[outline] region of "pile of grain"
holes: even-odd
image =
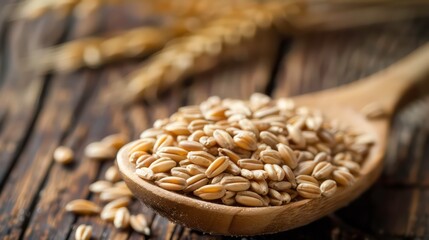
[[[289,99],[273,100],[269,97],[258,93],[252,95],[248,101],[211,97],[199,105],[182,107],[169,118],[157,120],[152,128],[146,130],[141,134],[141,138],[130,147],[129,161],[137,167],[135,173],[141,178],[154,183],[164,189],[228,205],[237,205],[253,207],[270,206],[277,206],[302,199],[328,197],[334,194],[338,185],[346,187],[353,184],[360,171],[360,165],[367,155],[373,139],[367,135],[358,134],[354,129],[349,129],[332,120],[326,119],[320,112],[303,107],[296,107],[293,101]]]

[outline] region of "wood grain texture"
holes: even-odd
[[[85,26],[81,23],[68,25],[72,27],[65,33],[61,31],[69,20],[55,21],[48,15],[35,22],[1,22],[8,30],[0,49],[2,69],[0,85],[0,212],[0,238],[5,239],[73,239],[76,227],[81,223],[89,223],[94,226],[94,236],[98,239],[141,239],[141,235],[126,231],[118,231],[109,223],[105,223],[96,217],[77,217],[64,212],[63,206],[70,200],[77,198],[98,199],[89,193],[88,184],[103,177],[104,172],[113,162],[101,163],[90,161],[83,157],[83,149],[87,143],[101,138],[111,133],[123,132],[134,138],[157,118],[166,117],[183,104],[197,104],[212,94],[227,97],[247,98],[254,91],[270,93],[274,96],[288,96],[337,86],[368,75],[387,66],[405,55],[429,39],[429,21],[424,20],[387,24],[346,31],[300,36],[290,41],[282,38],[280,45],[261,42],[259,46],[266,53],[255,57],[250,61],[225,65],[194,77],[176,88],[167,92],[155,103],[141,103],[126,109],[117,109],[110,94],[116,80],[137,67],[136,62],[111,65],[99,71],[84,70],[67,76],[38,76],[22,69],[22,59],[32,50],[99,30],[118,30],[134,24],[135,19],[125,20],[120,15],[109,19],[113,11],[106,10],[101,26]],[[429,152],[428,123],[417,119],[428,117],[426,106],[429,101],[407,103],[394,120],[384,175],[373,188],[348,207],[309,225],[290,231],[273,235],[252,237],[248,239],[340,239],[428,237],[428,215]],[[131,208],[144,212],[150,221],[153,233],[151,239],[221,239],[221,236],[211,236],[170,223],[136,201]],[[53,149],[60,144],[71,146],[76,152],[76,162],[67,168],[53,163],[51,156]],[[154,21],[153,16],[142,21],[150,23]]]

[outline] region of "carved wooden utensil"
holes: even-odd
[[[251,207],[229,206],[200,200],[165,190],[140,178],[134,173],[135,167],[128,161],[128,153],[131,143],[123,147],[118,154],[117,163],[123,178],[137,198],[160,214],[175,222],[205,232],[228,235],[254,235],[279,232],[305,225],[326,215],[348,204],[371,186],[379,176],[382,170],[383,158],[385,153],[389,126],[391,117],[406,92],[413,86],[429,79],[429,44],[428,43],[404,59],[388,68],[376,74],[348,85],[324,91],[294,97],[296,104],[322,110],[327,117],[338,120],[364,133],[370,134],[375,138],[375,142],[367,158],[362,165],[361,171],[354,184],[348,187],[339,187],[337,191],[333,196],[302,200],[281,206],[257,207]],[[365,105],[376,103],[385,111],[387,117],[371,120],[367,119],[360,111]]]

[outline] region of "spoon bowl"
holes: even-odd
[[[339,88],[319,92],[295,97],[293,99],[297,105],[321,110],[327,118],[334,119],[365,134],[370,134],[375,140],[366,159],[361,166],[361,171],[354,184],[347,187],[339,187],[334,196],[301,200],[280,206],[258,207],[250,207],[230,206],[204,201],[173,192],[165,190],[140,178],[134,172],[136,167],[128,161],[129,152],[132,142],[124,146],[119,152],[117,158],[117,165],[125,182],[138,199],[159,213],[172,221],[200,231],[216,234],[231,235],[252,235],[273,233],[283,231],[302,226],[320,218],[346,205],[356,198],[371,186],[381,174],[382,169],[390,118],[401,98],[411,86],[423,81],[429,74],[429,44],[398,63],[383,71],[367,78]],[[373,120],[367,119],[360,111],[365,105],[376,102],[386,114],[384,118]]]
[[[128,161],[130,147],[134,144],[132,142],[122,148],[117,156],[117,162],[123,178],[136,197],[157,212],[173,221],[191,228],[206,232],[227,235],[249,235],[274,233],[302,226],[344,206],[357,197],[370,186],[380,174],[382,168],[380,163],[383,155],[384,143],[381,136],[383,131],[368,123],[362,115],[350,109],[338,108],[330,109],[338,115],[340,121],[344,121],[363,132],[374,135],[376,141],[362,167],[360,175],[352,186],[346,187],[339,187],[333,197],[324,197],[317,199],[306,199],[280,206],[259,207],[255,208],[250,207],[230,206],[204,201],[166,190],[140,178],[134,172],[136,167]]]

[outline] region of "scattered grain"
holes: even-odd
[[[119,198],[125,197],[129,197],[133,196],[131,192],[128,188],[120,187],[114,187],[116,186],[109,188],[104,190],[100,195],[100,200],[103,201],[107,202],[115,200]]]
[[[116,149],[117,150],[118,150],[123,146],[125,145],[128,139],[122,134],[114,134],[106,137],[101,140],[101,143],[105,144],[105,145]]]
[[[69,212],[72,212],[76,214],[80,214],[84,215],[95,214],[99,213],[101,210],[101,208],[96,204],[95,203],[88,200],[82,199],[78,199],[70,202],[65,206],[65,210]]]
[[[114,220],[113,222],[115,227],[119,229],[123,229],[128,228],[130,220],[130,214],[128,209],[124,207],[122,207],[118,209],[115,215]]]
[[[75,235],[75,239],[78,240],[90,240],[92,233],[92,226],[83,224],[80,224],[76,230]]]
[[[93,183],[89,185],[89,190],[94,193],[100,193],[106,189],[107,189],[113,186],[112,182],[108,181],[100,180],[98,181]]]
[[[147,236],[149,236],[151,232],[146,219],[144,215],[143,214],[139,214],[137,215],[131,215],[130,220],[130,224],[133,230],[137,232],[141,233]]]
[[[111,159],[115,158],[117,150],[116,149],[101,142],[93,142],[86,146],[85,151],[85,156],[86,156],[92,159],[101,160]]]
[[[73,160],[74,155],[73,151],[69,148],[64,146],[59,146],[61,147],[57,147],[54,152],[53,157],[56,162],[63,164],[68,164],[72,162]]]
[[[121,178],[119,171],[115,165],[113,165],[106,170],[105,175],[105,179],[113,183],[118,181],[122,179]]]

